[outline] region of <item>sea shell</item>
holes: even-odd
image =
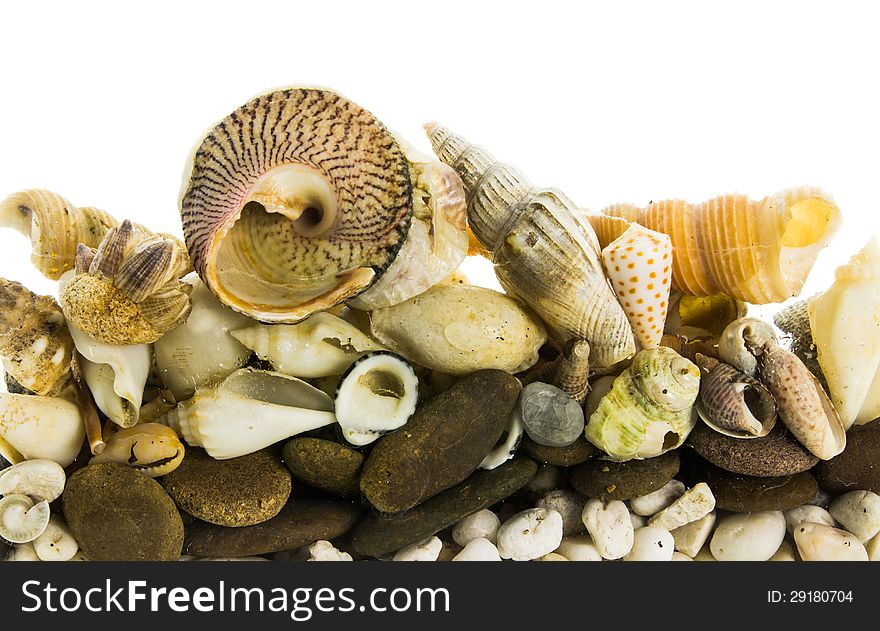
[[[582,339],[573,339],[568,341],[563,349],[552,384],[563,391],[582,406],[589,391],[589,343]]]
[[[37,394],[51,396],[57,394],[69,383],[73,344],[67,329],[62,311],[53,298],[35,294],[19,283],[0,278],[0,351],[5,369],[20,385]]]
[[[699,337],[714,338],[720,337],[726,327],[732,322],[747,315],[748,305],[725,294],[716,294],[709,296],[693,296],[676,291],[672,291],[669,300],[669,306],[664,333],[685,336],[692,339]]]
[[[612,459],[620,461],[654,457],[681,445],[695,425],[696,415],[693,405],[699,392],[700,372],[696,365],[665,346],[640,351],[633,359],[631,366],[615,378],[610,392],[600,400],[596,409],[590,416],[585,431],[586,439],[607,453]]]
[[[407,157],[391,133],[367,111],[332,91],[315,88],[290,88],[258,96],[233,112],[207,133],[192,156],[180,201],[183,229],[196,271],[215,295],[226,305],[265,322],[296,322],[314,312],[324,310],[367,289],[390,267],[408,234],[413,210],[413,186]]]
[[[374,337],[390,349],[414,363],[452,375],[466,375],[478,370],[493,368],[515,373],[537,362],[539,349],[547,339],[544,326],[511,298],[488,288],[460,285],[436,285],[427,291],[400,304],[371,312],[371,331]]]
[[[737,438],[754,438],[766,436],[775,424],[777,415],[775,399],[760,382],[740,372],[733,367],[715,359],[698,354],[696,362],[701,371],[700,392],[696,406],[700,418],[714,430],[726,435]]]
[[[335,399],[335,413],[344,438],[348,443],[359,446],[371,443],[384,434],[402,427],[415,411],[419,396],[418,380],[412,367],[398,355],[385,351],[376,351],[365,355],[352,364],[340,380]]]
[[[74,268],[77,247],[80,243],[96,248],[108,230],[118,225],[117,221],[106,212],[90,207],[76,208],[60,195],[41,189],[30,189],[11,195],[0,203],[0,227],[10,227],[30,238],[33,246],[32,261],[36,268],[47,277],[56,280],[65,272]]]
[[[875,237],[847,263],[837,269],[834,284],[824,293],[810,300],[808,304],[810,328],[818,353],[818,362],[827,381],[832,401],[845,427],[866,423],[880,416],[880,244]]]
[[[107,441],[106,448],[98,455],[92,458],[89,464],[96,464],[106,462],[117,462],[135,469],[147,476],[153,478],[167,474],[176,469],[184,458],[185,450],[176,433],[170,427],[156,423],[140,423],[136,426],[116,431]]]
[[[466,199],[461,179],[451,167],[418,151],[403,138],[396,136],[398,142],[408,158],[410,175],[413,185],[413,211],[409,231],[399,253],[384,274],[368,289],[349,300],[348,304],[357,309],[371,310],[397,304],[423,292],[449,276],[467,256],[469,240],[467,230]]]
[[[70,465],[81,450],[85,436],[83,422],[79,410],[75,404],[63,398],[7,393],[0,393],[0,437],[26,459],[45,459],[54,461],[63,467]]]
[[[797,355],[814,376],[819,380],[825,390],[829,391],[828,385],[818,361],[818,352],[811,332],[808,308],[809,298],[794,302],[773,315],[773,322],[783,333],[780,343]]]
[[[434,122],[425,126],[434,151],[442,161],[454,168],[461,177],[468,197],[468,222],[475,235],[492,255],[496,276],[506,292],[519,298],[536,312],[562,342],[572,338],[585,339],[590,343],[590,365],[599,368],[609,366],[629,357],[636,351],[633,333],[622,308],[615,298],[602,269],[599,245],[592,229],[577,207],[561,192],[555,189],[535,188],[520,171],[511,165],[500,163],[486,151]]]
[[[669,236],[645,228],[633,222],[623,234],[603,249],[601,255],[606,274],[629,321],[637,339],[644,349],[658,346],[663,334],[669,300],[672,258],[672,248]]]
[[[251,350],[232,337],[229,332],[253,324],[253,320],[221,304],[194,273],[183,279],[194,287],[191,293],[192,309],[187,321],[166,334],[154,344],[157,368],[162,382],[178,402],[191,397],[197,388],[218,383],[234,371],[244,366],[252,354]]]
[[[772,349],[778,345],[778,339],[772,325],[762,320],[752,317],[745,317],[734,321],[726,327],[718,341],[718,357],[723,361],[751,377],[757,377],[759,367],[758,356],[765,350]]]
[[[131,345],[116,345],[99,342],[69,323],[68,327],[79,355],[77,360],[83,377],[91,392],[98,408],[115,423],[123,427],[130,427],[138,422],[144,389],[149,373],[152,361],[151,347],[147,344]]]
[[[198,389],[192,399],[180,404],[161,420],[168,425],[190,445],[202,447],[215,459],[228,459],[252,453],[294,435],[335,423],[333,400],[329,396],[303,381],[280,373],[245,368],[234,372],[215,388]]]
[[[674,288],[691,295],[702,296],[724,293],[743,301],[755,304],[781,302],[799,293],[819,252],[830,242],[841,222],[840,211],[827,194],[816,188],[802,187],[783,191],[757,202],[742,195],[725,195],[697,205],[678,200],[652,202],[646,209],[624,204],[612,206],[589,218],[603,246],[616,239],[631,222],[636,222],[650,229],[670,235],[674,253],[672,268]]]
[[[823,460],[828,460],[841,453],[846,445],[845,429],[837,412],[818,381],[796,355],[780,346],[764,351],[759,360],[761,379],[776,400],[779,415],[790,431],[813,455]]]
[[[673,335],[665,334],[661,339],[661,346],[667,347],[673,350],[680,355],[695,363],[697,354],[702,354],[707,357],[718,358],[718,349],[717,344],[709,340],[698,339],[694,340],[690,340],[686,337],[679,335]]]
[[[281,324],[273,325],[257,324],[229,332],[233,337],[247,347],[255,351],[260,358],[270,362],[275,370],[295,377],[314,378],[342,374],[352,364],[367,352],[381,350],[383,347],[349,323],[326,312],[320,312],[310,316],[305,320],[295,324]]]
[[[97,340],[109,344],[127,345],[151,343],[186,320],[191,308],[189,296],[192,286],[179,280],[181,276],[192,270],[186,251],[173,239],[159,235],[146,234],[127,221],[109,231],[95,252],[81,244],[76,263],[76,274],[66,282],[60,293],[60,301],[66,317],[75,326]]]

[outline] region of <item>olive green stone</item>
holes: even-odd
[[[337,442],[316,438],[295,438],[286,443],[283,448],[283,458],[286,465],[296,479],[311,487],[340,496],[351,496],[359,494],[359,475],[365,458],[361,453]]]
[[[524,435],[520,448],[525,454],[542,464],[548,464],[567,467],[584,463],[598,455],[599,450],[582,436],[572,444],[564,447],[550,447],[539,444]]]
[[[765,437],[745,439],[730,437],[714,430],[704,423],[699,422],[689,436],[688,441],[699,455],[713,464],[730,472],[759,477],[774,477],[790,475],[810,470],[819,460],[807,450],[791,434],[779,420],[773,428]]]
[[[529,459],[513,459],[490,471],[478,471],[459,484],[440,493],[408,511],[391,515],[371,515],[362,520],[352,534],[351,546],[358,554],[377,557],[387,555],[405,546],[435,534],[466,516],[488,507],[510,496],[527,483],[537,470],[537,465]]]
[[[274,518],[256,525],[236,528],[225,527],[201,522],[195,524],[187,530],[185,548],[187,554],[203,557],[233,557],[259,555],[297,548],[321,540],[331,540],[344,534],[352,528],[361,515],[361,508],[351,503],[332,500],[308,500],[292,499]]]
[[[379,439],[365,462],[360,482],[360,488],[365,498],[381,512],[392,513],[404,511],[460,482],[473,472],[499,439],[509,423],[511,413],[521,390],[520,382],[510,374],[499,370],[481,370],[463,378],[452,387],[422,404],[404,427]]]
[[[591,498],[600,498],[604,500],[627,500],[650,493],[664,486],[679,472],[680,460],[677,451],[672,451],[653,458],[618,462],[596,459],[572,468],[568,481],[574,489]]]
[[[105,463],[83,467],[69,478],[62,497],[64,516],[80,548],[89,559],[100,561],[124,561],[177,560],[181,553],[184,532],[181,517],[173,501],[156,481],[125,465],[116,463]]]
[[[844,451],[831,460],[820,462],[816,469],[819,484],[824,490],[834,493],[843,493],[853,490],[868,490],[880,494],[880,418],[863,425],[854,425],[847,431],[847,443]]]
[[[286,503],[291,492],[291,477],[281,460],[272,449],[265,449],[240,457],[217,461],[200,448],[188,448],[180,466],[172,472],[157,479],[181,509],[203,521],[223,526],[235,527],[250,526],[270,519],[276,515]]]
[[[715,498],[717,508],[735,512],[751,512],[785,510],[806,504],[813,500],[819,489],[815,478],[807,472],[798,473],[790,476],[770,477],[755,477],[729,472],[706,462],[698,463],[690,463],[681,477],[689,487],[703,481],[709,486]]]

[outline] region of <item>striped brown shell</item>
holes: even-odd
[[[231,113],[208,132],[192,156],[192,168],[181,195],[180,207],[184,234],[196,270],[214,294],[230,307],[263,321],[294,322],[353,296],[370,286],[391,265],[407,234],[412,212],[412,186],[406,156],[390,132],[368,111],[332,91],[314,88],[291,88],[260,95]]]

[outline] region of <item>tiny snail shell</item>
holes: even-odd
[[[737,438],[754,438],[766,436],[776,423],[776,404],[771,394],[756,380],[738,371],[731,366],[698,353],[696,359],[701,371],[700,393],[697,404],[697,410],[702,420],[713,429],[723,434]]]
[[[758,361],[756,357],[760,354],[761,349],[768,349],[778,345],[778,340],[772,325],[759,319],[751,317],[745,317],[734,321],[727,326],[719,339],[718,350],[718,357],[723,361],[751,377],[756,377],[758,369]]]

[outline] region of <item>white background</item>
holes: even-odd
[[[698,201],[733,190],[759,197],[802,183],[820,186],[835,196],[846,222],[831,248],[821,256],[804,292],[822,290],[831,282],[834,267],[848,259],[880,226],[877,181],[880,170],[880,40],[877,16],[869,3],[757,2],[605,2],[599,3],[451,1],[386,3],[310,2],[178,2],[170,3],[4,3],[0,13],[0,197],[31,186],[52,189],[78,205],[93,205],[160,230],[181,234],[176,206],[184,161],[193,144],[209,126],[260,91],[286,84],[317,84],[331,87],[358,102],[425,151],[430,150],[420,125],[434,118],[523,169],[535,183],[559,187],[582,206],[599,209],[610,203],[680,197]],[[9,230],[0,230],[0,276],[17,279],[40,293],[55,293],[55,285],[30,268],[28,240]]]

